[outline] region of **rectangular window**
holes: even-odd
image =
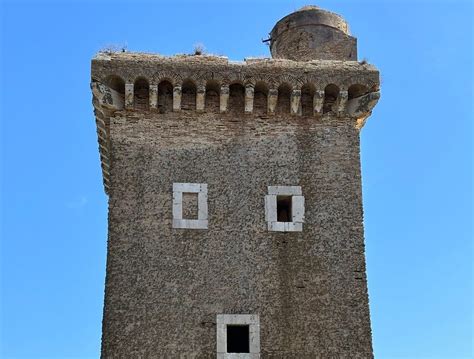
[[[173,228],[194,229],[208,229],[208,223],[207,184],[191,183],[173,183],[173,202],[172,206],[173,216]]]
[[[268,186],[268,193],[265,197],[265,217],[269,231],[290,232],[299,232],[303,230],[304,214],[304,199],[300,186]]]
[[[216,319],[217,329],[217,359],[224,359],[238,358],[242,359],[260,359],[260,324],[258,315],[244,314],[218,314]]]
[[[249,353],[249,325],[227,325],[227,353]]]
[[[277,198],[277,222],[291,222],[292,220],[292,197],[290,196],[282,195],[278,195]]]
[[[182,208],[183,216],[182,214],[183,219],[188,219],[197,220],[198,218],[198,193],[195,193],[183,192],[182,197]]]

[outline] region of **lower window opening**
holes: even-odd
[[[292,215],[291,211],[292,207],[292,200],[291,196],[277,196],[277,221],[280,222],[291,222],[292,220]]]
[[[249,325],[227,325],[227,353],[250,353],[249,347],[250,349],[249,340]]]

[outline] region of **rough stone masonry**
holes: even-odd
[[[109,198],[108,246],[101,358],[373,358],[366,275],[361,188],[359,132],[379,98],[379,73],[373,65],[357,61],[356,39],[349,34],[347,23],[339,16],[312,6],[303,8],[281,19],[271,31],[269,40],[272,57],[235,62],[223,57],[204,55],[179,55],[170,57],[139,53],[98,53],[92,61],[92,91],[104,185]]]

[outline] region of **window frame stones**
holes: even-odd
[[[258,314],[217,314],[216,321],[217,349],[217,359],[260,359],[260,323]],[[249,353],[227,353],[227,325],[244,325],[249,327]]]
[[[173,219],[172,224],[173,228],[184,229],[208,229],[208,191],[207,184],[197,183],[173,183],[173,200],[172,205]],[[198,219],[189,219],[183,218],[183,193],[198,193]]]
[[[269,231],[284,232],[301,232],[303,229],[305,207],[304,204],[304,197],[302,194],[301,186],[268,186],[268,193],[265,197],[265,217]],[[277,196],[291,196],[291,210],[292,222],[278,222],[277,203]]]

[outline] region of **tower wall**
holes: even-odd
[[[300,123],[292,118],[280,119],[279,123],[267,120],[249,121],[244,118],[223,118],[209,114],[199,117],[172,114],[162,118],[142,116],[133,121],[119,115],[110,121],[110,131],[113,164],[110,177],[114,185],[110,192],[109,239],[103,353],[105,357],[152,357],[155,352],[163,357],[178,357],[182,354],[215,358],[216,336],[215,313],[258,313],[260,317],[262,357],[325,357],[346,355],[365,358],[371,356],[371,340],[365,272],[360,179],[358,131],[352,123]],[[298,185],[302,187],[306,205],[304,231],[292,233],[268,232],[265,221],[264,196],[268,185]],[[172,229],[172,186],[174,182],[208,183],[209,229],[196,231]]]

